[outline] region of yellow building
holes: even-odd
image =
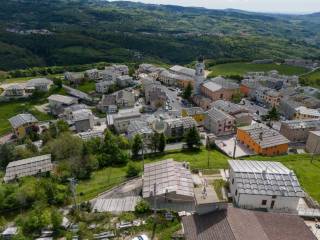
[[[190,108],[183,108],[181,112],[182,117],[188,117],[188,116],[193,118],[198,124],[199,125],[203,125],[203,123],[205,119],[205,114],[202,108],[198,107],[192,107]]]
[[[17,138],[24,138],[26,135],[29,129],[30,129],[37,126],[38,121],[33,115],[28,113],[23,113],[25,114],[19,114],[9,119],[9,121],[13,129],[13,131]]]
[[[288,150],[288,144],[290,141],[285,137],[275,130],[270,128],[263,124],[253,124],[253,125],[237,128],[237,140],[255,153],[267,156],[272,156],[277,155],[286,154]]]

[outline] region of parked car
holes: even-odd
[[[149,238],[145,235],[144,234],[139,236],[138,236],[132,239],[133,240],[149,240]]]

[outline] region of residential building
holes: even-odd
[[[81,132],[77,134],[82,140],[87,141],[93,138],[102,138],[100,139],[104,138],[104,131],[102,130],[95,130],[91,131],[92,130],[85,132]]]
[[[178,75],[182,75],[193,79],[194,77],[195,79],[196,74],[196,70],[189,68],[177,65],[174,66],[169,69],[170,72]]]
[[[103,70],[99,71],[99,78],[101,81],[110,82],[115,82],[118,75],[117,75],[112,67],[107,67]]]
[[[255,100],[259,102],[267,105],[273,107],[278,106],[282,97],[281,93],[275,90],[271,89],[267,87],[262,87],[262,86],[258,88],[253,92],[252,97],[256,99]]]
[[[234,204],[239,207],[250,209],[261,209],[283,211],[281,212],[297,213],[297,211],[299,200],[305,196],[303,189],[301,188],[298,180],[294,172],[285,167],[282,163],[278,162],[241,160],[229,160],[229,185]]]
[[[319,130],[317,131],[313,131],[309,132],[309,133],[306,144],[306,151],[313,154],[320,154],[320,132]]]
[[[157,208],[161,208],[163,206],[173,204],[183,204],[188,203],[192,205],[194,204],[194,200],[193,181],[191,173],[184,163],[174,161],[171,159],[165,160],[153,163],[144,164],[143,183],[142,196],[153,205],[154,199],[156,196],[157,200]]]
[[[164,107],[166,103],[167,99],[167,95],[165,89],[164,91],[164,86],[161,85],[160,82],[159,82],[147,77],[145,77],[142,79],[142,83],[145,95],[145,100],[146,104],[150,105],[150,107],[154,110],[155,110],[161,107]]]
[[[205,110],[209,110],[211,107],[212,100],[209,98],[205,97],[201,95],[193,95],[192,98],[192,102],[196,105],[200,107]]]
[[[206,81],[201,85],[200,89],[202,94],[207,97],[209,98],[213,101],[221,100],[226,100],[230,101],[233,97],[235,95],[239,93],[239,85],[231,80],[222,78],[223,77],[217,77]]]
[[[141,113],[138,112],[138,111],[132,110],[134,111],[123,111],[119,112],[116,114],[108,114],[107,117],[107,126],[113,126],[116,130],[119,133],[123,133],[127,132],[129,126],[131,121],[136,120],[140,120],[141,118]]]
[[[166,125],[166,129],[164,133],[165,133],[166,137],[174,139],[182,139],[188,131],[192,128],[197,126],[197,122],[191,117],[183,117],[181,118],[176,118],[168,119],[164,120],[164,121]]]
[[[133,91],[125,90],[120,90],[120,91],[107,95],[103,95],[101,100],[98,105],[98,109],[103,112],[107,112],[111,113],[113,109],[118,108],[129,108],[134,106],[135,102],[135,95]]]
[[[129,70],[128,66],[119,64],[115,64],[110,67],[114,69],[112,70],[118,75],[129,75]],[[107,70],[107,67],[106,68]]]
[[[97,94],[98,93],[107,93],[112,86],[116,84],[115,83],[114,81],[100,81],[95,84]]]
[[[317,109],[313,109],[302,106],[295,108],[295,112],[294,119],[319,119],[320,117],[320,111]]]
[[[71,121],[73,117],[73,112],[76,111],[85,109],[89,109],[89,107],[87,105],[83,104],[76,104],[69,106],[65,108],[64,109],[63,113],[62,113],[58,116],[66,120],[67,121]]]
[[[228,101],[220,100],[219,100],[212,103],[211,106],[212,107],[216,108],[234,117],[236,122],[236,125],[239,126],[251,125],[253,117],[249,110],[243,106],[238,104],[233,103]]]
[[[294,120],[282,121],[281,124],[280,133],[292,142],[296,143],[298,142],[302,143],[306,143],[310,131],[320,130],[320,119],[304,119],[302,120]]]
[[[192,117],[198,124],[199,125],[203,125],[205,117],[206,117],[205,113],[203,109],[199,107],[193,107],[189,108],[183,108],[181,112],[181,116],[184,117]]]
[[[43,155],[25,159],[11,162],[7,165],[5,175],[4,177],[4,181],[7,182],[23,177],[28,176],[33,176],[38,174],[41,173],[51,172],[53,168],[53,166],[51,162],[51,155],[49,154],[47,155]]]
[[[279,109],[282,114],[288,119],[294,119],[297,109],[302,106],[312,109],[316,109],[320,108],[320,100],[314,97],[301,94],[294,93],[283,97],[280,102]]]
[[[251,79],[251,78],[249,79],[243,79],[241,82],[240,87],[240,91],[243,95],[247,97],[251,96],[256,89],[261,86],[259,82],[255,79]]]
[[[97,69],[88,69],[90,70],[86,70],[84,73],[84,77],[88,80],[97,81],[100,79],[99,70]]]
[[[84,74],[80,72],[66,72],[65,74],[64,72],[64,76],[65,80],[69,82],[70,84],[77,85],[81,84],[84,80]]]
[[[11,85],[5,88],[4,95],[7,97],[22,97],[26,94],[25,91],[25,87],[23,85],[19,84],[11,84]]]
[[[190,82],[194,80],[190,78],[189,77],[172,73],[167,70],[162,70],[164,71],[159,72],[158,76],[158,80],[164,84],[168,86],[173,86],[184,85],[184,82]]]
[[[127,135],[129,139],[133,139],[136,134],[139,134],[142,138],[144,140],[144,144],[150,143],[154,132],[149,124],[149,123],[143,120],[134,120],[130,122],[130,123],[127,130]]]
[[[204,121],[204,126],[209,132],[214,134],[217,136],[221,136],[233,134],[235,131],[235,118],[228,114],[216,108],[211,108],[210,110],[206,112],[206,117]]]
[[[116,82],[118,86],[123,88],[126,87],[127,87],[133,84],[133,78],[128,75],[119,75],[121,76],[117,76],[116,81]]]
[[[303,219],[296,215],[247,210],[233,207],[229,207],[225,210],[212,212],[204,215],[195,214],[182,217],[182,221],[184,234],[186,240],[315,240],[317,239],[313,233],[305,223]]]
[[[14,238],[18,233],[18,227],[12,226],[10,227],[8,227],[5,229],[4,230],[0,235],[1,236],[3,240],[10,240]]]
[[[237,128],[237,140],[244,145],[245,145],[251,150],[258,154],[269,156],[279,155],[282,154],[286,154],[288,150],[288,145],[290,141],[285,137],[275,130],[270,128],[263,124],[251,124],[253,125],[242,127]]]
[[[32,79],[27,82],[26,85],[27,88],[33,88],[38,91],[43,92],[48,92],[50,88],[53,84],[53,81],[49,79],[45,78],[35,78],[37,79]]]
[[[76,132],[85,132],[89,130],[93,129],[94,125],[94,115],[93,115],[91,110],[89,109],[78,109],[80,110],[73,111],[72,114],[72,118],[71,120],[75,128]]]
[[[50,109],[52,114],[57,115],[61,114],[64,111],[64,107],[65,108],[74,104],[78,104],[78,100],[75,98],[68,96],[60,95],[58,94],[54,94],[48,97],[48,98]]]
[[[20,139],[25,137],[28,132],[34,128],[37,127],[38,121],[32,114],[26,113],[21,113],[23,114],[19,114],[9,119],[10,124],[11,124],[13,131],[16,137]]]

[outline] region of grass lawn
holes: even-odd
[[[294,171],[298,178],[300,183],[303,187],[306,192],[314,199],[320,202],[320,179],[319,181],[320,175],[320,156],[315,157],[313,164],[311,161],[312,155],[305,154],[303,155],[289,155],[274,157],[267,157],[257,156],[249,158],[250,159],[258,160],[273,161],[277,161],[282,162],[285,166]]]
[[[95,82],[91,81],[86,81],[88,82],[85,82],[77,87],[77,89],[86,93],[91,93],[89,92],[95,91]]]
[[[194,152],[185,151],[169,153],[162,156],[154,157],[150,158],[146,158],[146,162],[157,161],[166,159],[171,158],[177,161],[181,161],[181,162],[185,161],[190,163],[191,170],[192,169],[217,169],[226,168],[228,167],[227,160],[230,158],[218,151],[214,150],[210,150],[208,154],[207,150],[202,148],[200,151]],[[209,159],[209,165],[208,162],[208,157]]]
[[[294,170],[299,180],[305,191],[309,193],[311,197],[320,202],[320,156],[315,157],[314,163],[310,163],[311,155],[305,154],[303,155],[289,155],[274,157],[269,157],[255,156],[248,158],[254,160],[277,161],[281,162],[290,169]],[[202,149],[198,152],[191,152],[185,151],[169,153],[159,156],[145,158],[145,163],[163,160],[171,158],[177,161],[185,161],[190,163],[191,169],[215,169],[228,168],[227,160],[230,158],[215,150],[210,150],[209,155],[207,149]],[[119,168],[107,168],[94,172],[91,179],[87,181],[81,181],[78,186],[77,191],[80,196],[78,200],[83,201],[88,200],[124,181],[125,181],[126,167],[121,167]],[[141,161],[136,162],[136,164],[141,166]],[[208,155],[209,157],[209,167],[208,164]]]
[[[32,113],[38,120],[43,121],[52,119],[52,117],[35,109],[33,105],[31,103],[27,102],[11,102],[9,103],[0,103],[0,136],[5,134],[11,131],[11,126],[8,120],[10,118],[20,113],[27,112]]]
[[[301,81],[304,85],[311,86],[315,87],[320,88],[320,69],[317,70],[302,77]]]
[[[111,168],[106,168],[96,171],[92,174],[91,179],[86,181],[80,181],[77,187],[77,192],[79,196],[78,201],[80,202],[89,200],[97,196],[98,194],[103,192],[119,184],[125,180],[126,171],[126,167],[113,168],[109,167]]]
[[[220,64],[215,66],[210,69],[211,70],[210,77],[222,75],[221,76],[239,75],[243,75],[248,72],[253,71],[268,71],[275,70],[279,71],[280,74],[291,75],[299,75],[307,72],[307,69],[299,67],[292,66],[281,64],[282,65],[274,64],[261,64],[241,63],[228,63],[224,64]]]

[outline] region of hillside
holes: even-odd
[[[228,61],[249,61],[254,59],[271,58],[280,59],[290,57],[313,58],[320,58],[320,27],[319,14],[305,15],[299,16],[262,14],[231,10],[210,10],[202,8],[187,8],[175,6],[155,5],[127,2],[113,2],[93,0],[12,0],[2,2],[0,6],[0,58],[6,60],[0,62],[0,70],[8,70],[35,66],[80,64],[104,61],[110,62],[154,61],[183,64],[191,62],[200,54],[219,62]]]

